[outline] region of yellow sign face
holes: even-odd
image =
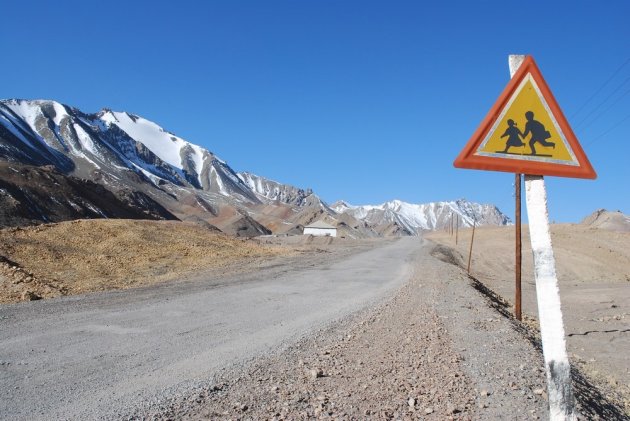
[[[544,176],[553,176],[595,179],[597,175],[557,103],[532,57],[527,56],[470,139],[453,163],[456,168],[464,168]]]
[[[529,75],[523,79],[488,133],[477,149],[474,155],[554,163],[579,166],[579,163],[570,146],[533,78]]]

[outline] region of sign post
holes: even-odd
[[[568,360],[557,277],[549,227],[546,191],[543,176],[525,175],[526,204],[529,222],[529,226],[534,262],[536,289],[540,327],[548,388],[550,420],[576,420],[575,405],[571,384],[570,365]]]
[[[550,420],[577,420],[570,373],[555,265],[550,233],[544,175],[583,178],[596,178],[596,174],[581,147],[531,56],[509,56],[512,78],[488,114],[454,163],[455,167],[509,172],[516,173],[520,183],[520,174],[525,174],[526,202],[534,264],[538,309],[548,389]],[[517,250],[520,238],[517,234]]]
[[[514,315],[517,320],[522,321],[521,273],[522,265],[522,257],[521,208],[521,179],[522,175],[516,172],[515,177],[515,262],[515,288]],[[510,78],[512,78],[524,60],[525,55],[509,55],[509,61]]]
[[[522,321],[521,275],[522,271],[522,233],[521,224],[522,220],[521,215],[521,174],[517,173],[515,176],[515,296],[514,313],[517,320]]]

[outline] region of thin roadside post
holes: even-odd
[[[521,222],[521,174],[516,173],[515,176],[515,198],[516,202],[515,221],[515,306],[514,310],[516,319],[520,321],[522,320],[522,312],[521,305],[522,301],[521,290],[522,256],[522,245]]]
[[[455,243],[457,246],[458,242],[458,233],[459,219],[459,215],[457,215],[456,218],[455,235]]]
[[[469,249],[468,261],[467,270],[467,274],[470,275],[471,258],[472,254],[474,239],[476,223],[476,219],[473,219],[473,227],[472,232],[471,241]]]

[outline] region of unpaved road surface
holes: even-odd
[[[410,262],[421,246],[419,239],[407,238],[379,246],[343,259],[314,259],[311,267],[268,268],[257,273],[205,281],[166,284],[154,287],[0,306],[0,417],[4,419],[72,419],[121,418],[140,403],[158,404],[167,396],[184,394],[228,366],[265,354],[370,304],[402,285],[410,276]]]
[[[146,288],[0,306],[0,419],[75,419],[187,420],[401,419],[443,420],[548,419],[543,363],[537,331],[510,318],[510,308],[488,289],[468,278],[456,262],[456,251],[420,238],[406,238],[281,259],[260,268],[256,274],[205,276],[188,282],[174,282]],[[628,414],[578,370],[572,373],[581,420],[628,420]]]
[[[545,378],[539,338],[536,331],[511,318],[509,307],[483,285],[469,278],[453,261],[452,250],[420,239],[423,244],[414,258],[410,279],[393,296],[310,335],[282,352],[259,357],[244,367],[236,367],[221,374],[214,384],[198,388],[194,394],[173,397],[152,408],[147,406],[134,414],[136,419],[306,420],[315,419],[371,420],[524,420],[548,418]],[[573,385],[581,420],[626,420],[630,419],[620,406],[612,402],[578,370],[573,373]]]

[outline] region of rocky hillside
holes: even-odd
[[[177,220],[175,216],[158,203],[142,192],[121,189],[115,194],[97,183],[62,174],[52,166],[36,167],[13,163],[0,162],[0,227],[29,225],[77,219],[111,218],[164,220]]]
[[[248,172],[237,173],[240,180],[252,190],[259,197],[272,201],[276,201],[292,205],[300,206],[304,204],[313,193],[312,189],[303,189],[277,182]]]

